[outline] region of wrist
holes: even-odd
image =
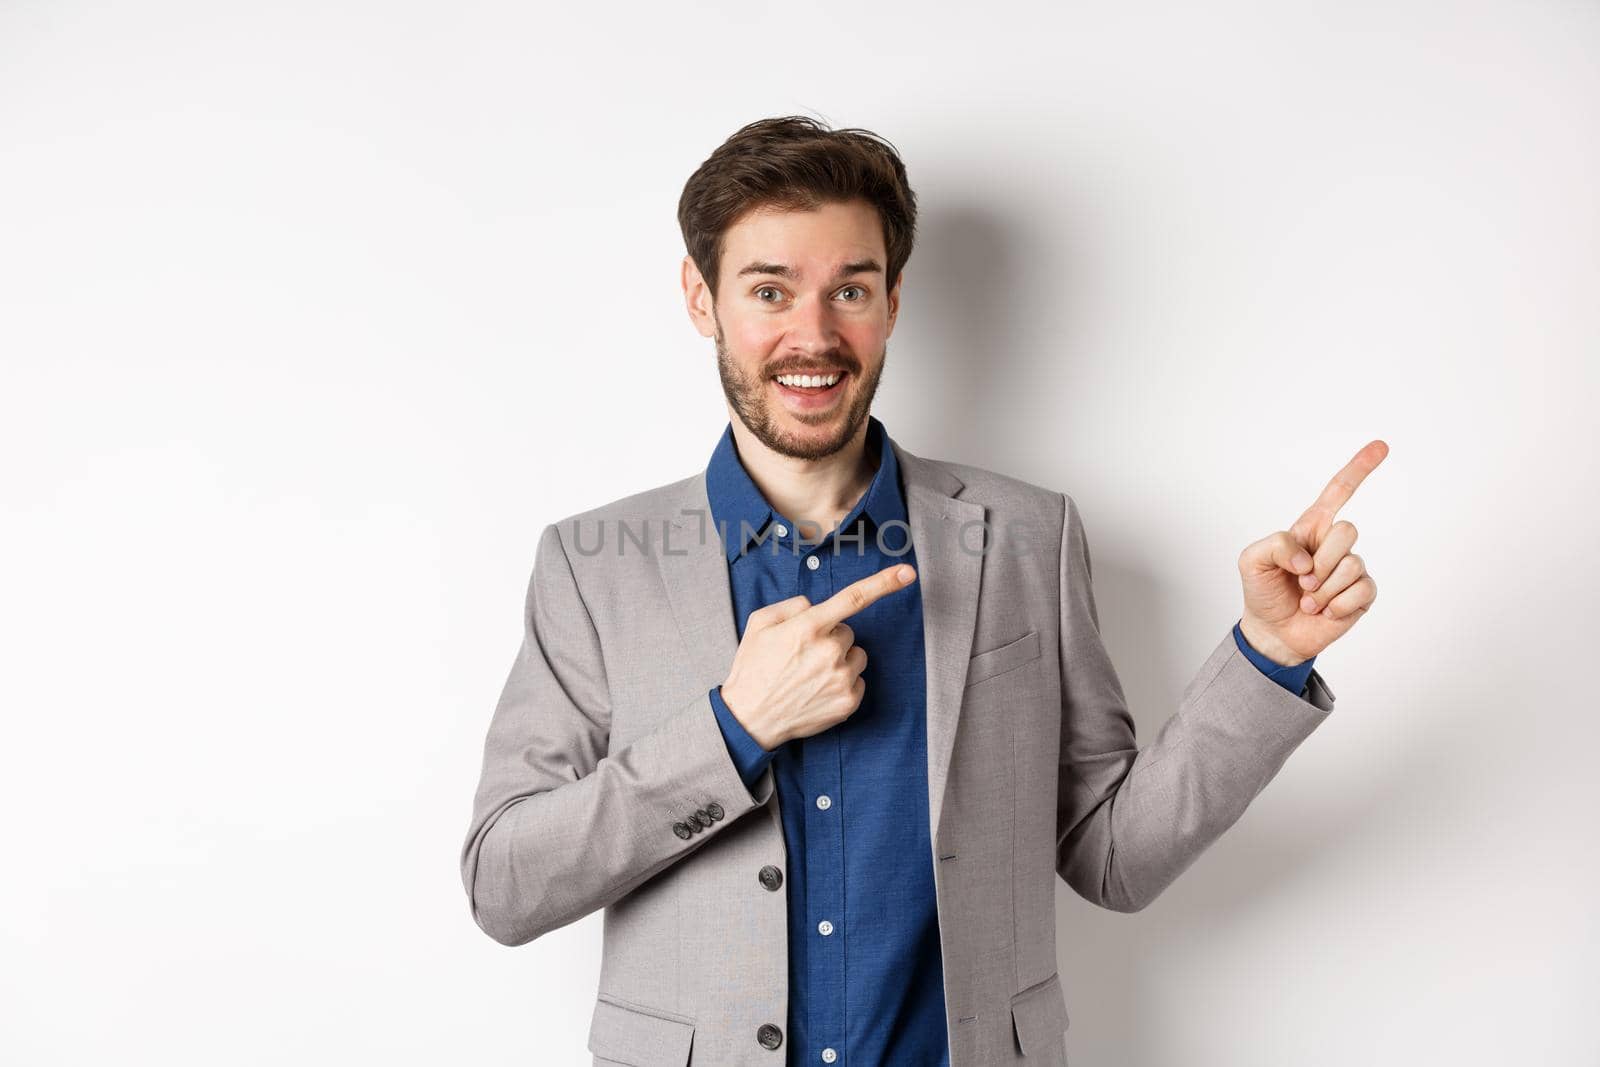
[[[744,697],[736,691],[731,691],[725,682],[719,689],[723,702],[745,732],[764,750],[771,753],[783,739],[771,736],[764,722],[751,710]]]
[[[1298,654],[1262,627],[1260,623],[1251,616],[1246,615],[1241,617],[1238,624],[1240,631],[1251,647],[1263,656],[1279,666],[1292,667],[1304,662],[1309,658]]]

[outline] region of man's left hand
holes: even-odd
[[[1349,630],[1367,612],[1376,598],[1376,584],[1359,556],[1350,551],[1357,537],[1356,527],[1347,520],[1336,520],[1336,515],[1365,478],[1388,454],[1388,445],[1380,439],[1367,443],[1332,479],[1317,499],[1288,530],[1278,531],[1246,547],[1238,558],[1245,602],[1239,628],[1250,645],[1275,662],[1290,666],[1315,656]]]

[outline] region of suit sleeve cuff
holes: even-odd
[[[761,747],[739,722],[723,700],[718,686],[709,690],[709,700],[731,757],[745,785],[753,790],[755,782],[771,760],[773,753]]]
[[[1315,656],[1298,664],[1286,666],[1274,662],[1252,647],[1244,636],[1239,621],[1232,630],[1234,638],[1241,652],[1259,671],[1292,693],[1303,696],[1314,664]]]

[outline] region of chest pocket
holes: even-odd
[[[1041,652],[1040,639],[1036,629],[1029,632],[1001,646],[975,654],[969,660],[966,685],[970,687],[987,679],[1022,666],[1038,658]]]

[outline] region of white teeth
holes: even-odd
[[[830,387],[839,380],[840,375],[836,373],[822,376],[812,375],[780,375],[776,377],[780,383],[793,387]]]

